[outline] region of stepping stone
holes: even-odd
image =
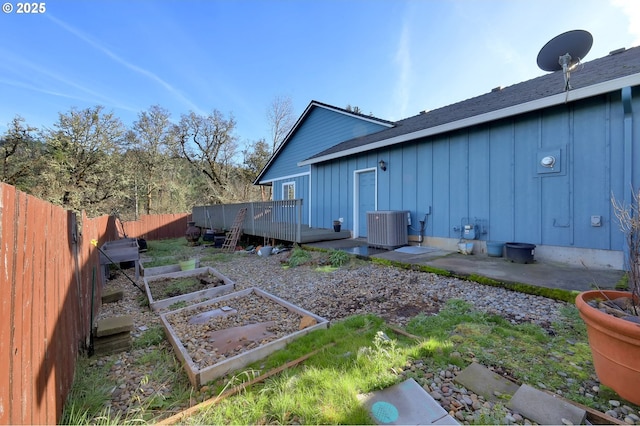
[[[431,424],[446,425],[458,425],[459,423],[444,410],[440,404],[435,400],[413,379],[409,379],[403,382],[382,390],[374,392],[368,395],[364,402],[376,424],[415,425],[427,425]]]
[[[94,353],[97,355],[106,355],[120,352],[131,349],[132,345],[132,340],[130,332],[123,332],[108,336],[95,338],[93,343]]]
[[[102,292],[102,294],[101,299],[103,304],[115,302],[123,299],[124,295],[124,294],[123,290],[119,289],[107,289]]]
[[[126,315],[122,316],[112,317],[98,321],[96,329],[96,336],[99,337],[107,336],[124,332],[131,332],[133,329],[133,317],[130,315]]]
[[[518,385],[499,375],[493,372],[481,364],[476,363],[472,363],[455,377],[455,381],[477,394],[481,395],[486,399],[495,402],[499,400],[495,393],[511,395],[515,394],[519,387]]]
[[[553,395],[548,394],[525,384],[523,384],[513,396],[507,405],[508,408],[518,412],[525,417],[539,424],[554,424],[558,425],[567,424],[567,421],[575,425],[584,424],[586,416],[586,411],[567,402],[553,397]]]

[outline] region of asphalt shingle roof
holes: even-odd
[[[518,105],[559,94],[565,91],[564,75],[562,71],[557,71],[533,79],[497,90],[437,109],[401,120],[395,123],[394,127],[365,136],[343,142],[313,156],[309,159],[318,158],[378,142],[471,117]],[[604,57],[580,64],[571,72],[570,83],[573,90],[583,88],[630,75],[640,73],[640,47],[635,47],[630,49],[615,51]]]

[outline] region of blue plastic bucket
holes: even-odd
[[[487,247],[487,252],[488,256],[495,257],[502,257],[503,253],[504,243],[502,242],[487,241],[486,245]]]

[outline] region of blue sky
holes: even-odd
[[[296,119],[312,99],[341,107],[349,104],[383,119],[397,120],[485,93],[498,86],[508,86],[546,73],[536,66],[537,53],[548,40],[565,31],[584,28],[594,36],[594,44],[585,61],[601,57],[618,48],[640,46],[640,0],[298,0],[178,0],[100,0],[46,1],[44,14],[16,14],[17,1],[9,0],[14,10],[0,16],[0,134],[16,114],[23,116],[29,124],[40,128],[51,127],[62,112],[101,104],[130,126],[140,112],[157,103],[170,111],[174,122],[191,110],[204,115],[216,109],[237,119],[236,134],[241,142],[270,137],[266,112],[275,95],[291,97]]]

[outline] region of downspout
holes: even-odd
[[[624,181],[625,188],[623,192],[623,198],[625,207],[633,201],[633,192],[638,190],[633,179],[633,140],[632,91],[632,87],[625,87],[621,89],[621,99],[624,113],[623,126],[624,166]],[[625,269],[629,268],[628,262],[629,254],[629,248],[625,240],[623,244],[624,262]]]

